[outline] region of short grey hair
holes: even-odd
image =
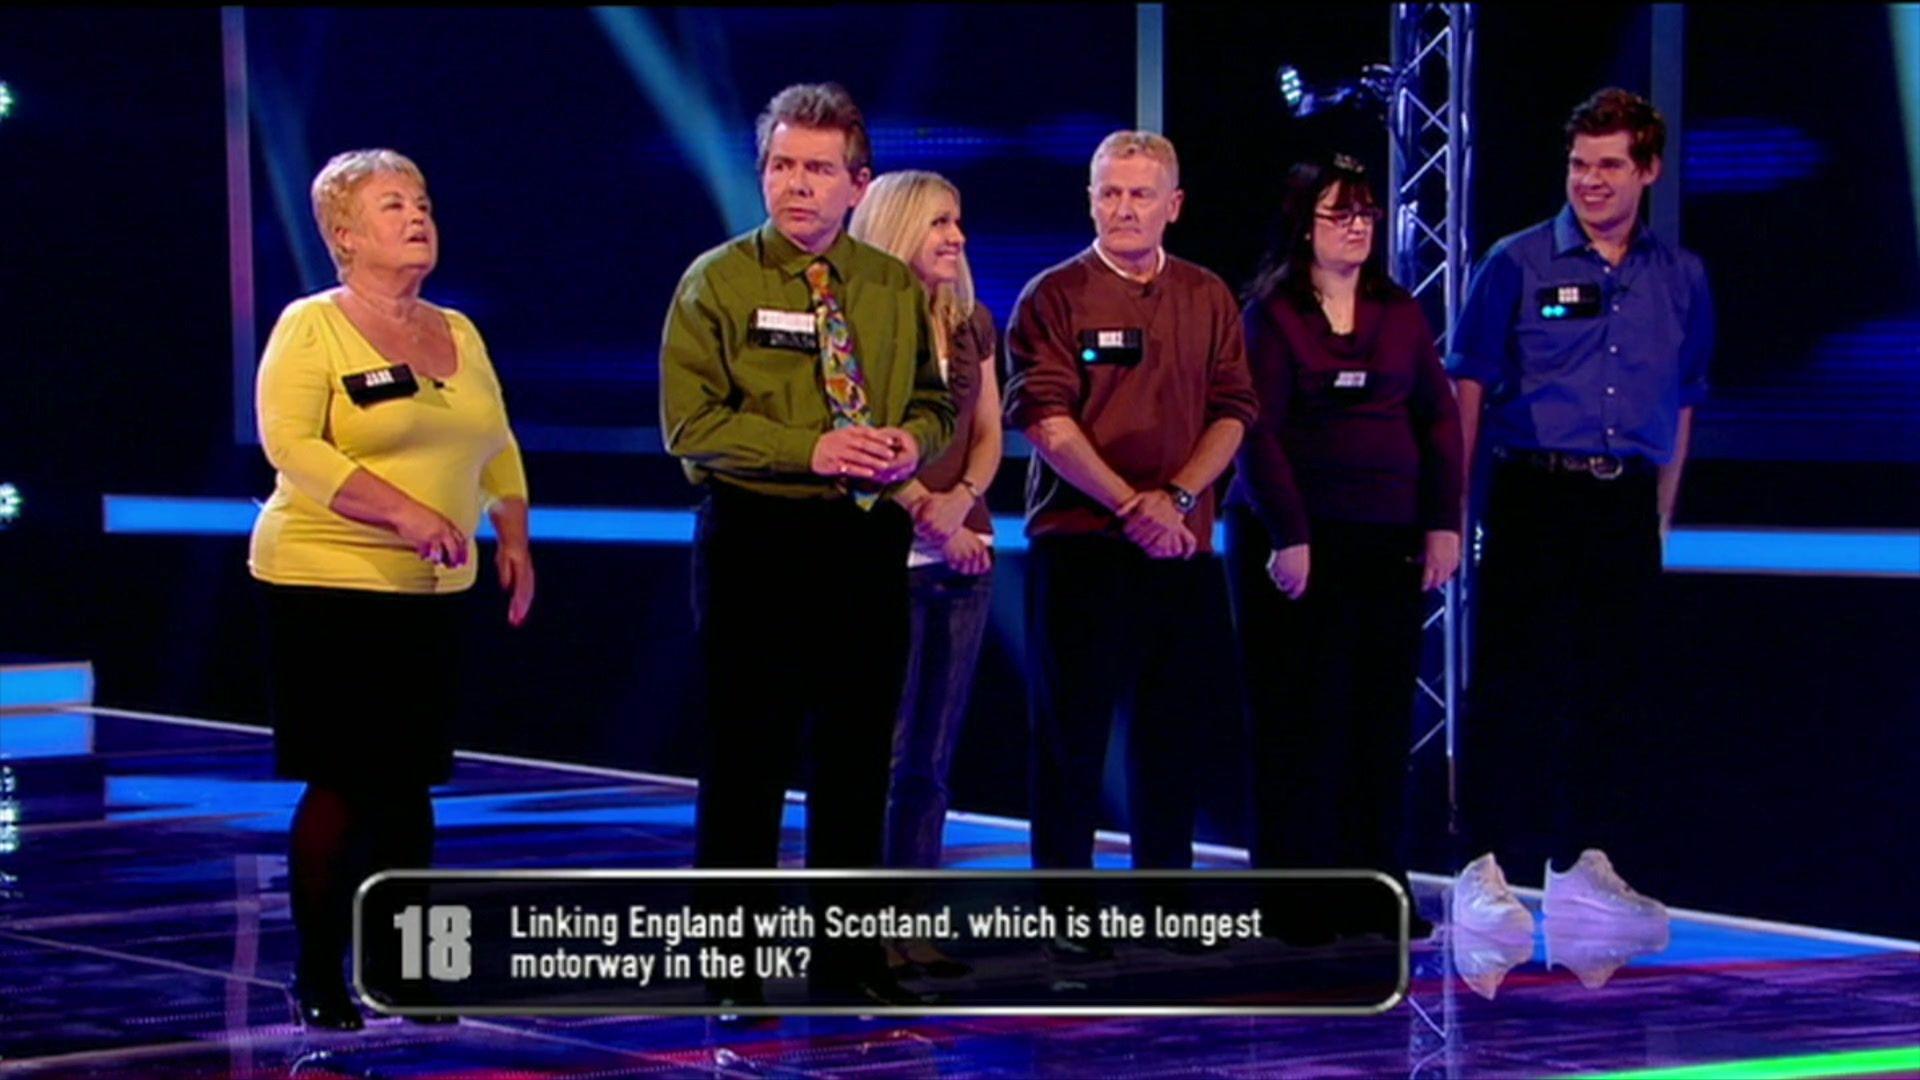
[[[412,160],[392,149],[374,148],[347,151],[333,156],[316,175],[311,186],[311,199],[316,223],[336,267],[338,277],[344,281],[351,264],[351,255],[338,246],[334,235],[337,228],[350,227],[356,223],[358,212],[356,196],[360,188],[377,173],[393,173],[407,176],[425,189],[426,183],[423,173]]]
[[[1117,130],[1105,137],[1095,150],[1090,163],[1090,179],[1102,159],[1122,159],[1138,156],[1145,156],[1160,163],[1167,171],[1172,188],[1179,188],[1179,166],[1177,154],[1172,141],[1155,132],[1140,130]]]

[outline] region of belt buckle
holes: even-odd
[[[1616,479],[1624,473],[1624,461],[1620,457],[1609,454],[1591,456],[1588,460],[1588,470],[1593,477],[1603,481]]]

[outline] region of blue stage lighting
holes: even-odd
[[[1815,177],[1825,164],[1827,149],[1807,131],[1768,119],[1727,118],[1697,121],[1688,127],[1685,151],[1685,181],[1690,193],[1742,193],[1768,191]]]
[[[18,519],[23,508],[23,498],[18,488],[13,483],[0,483],[0,528],[4,528]]]
[[[91,703],[94,697],[94,681],[91,666],[85,663],[14,664],[5,668],[4,678],[0,680],[0,710],[16,710],[24,708],[53,708]],[[12,756],[13,744],[8,740],[0,748],[0,758]]]
[[[1673,530],[1665,558],[1667,569],[1700,572],[1863,575],[1920,579],[1920,531],[1694,527]],[[535,507],[530,514],[529,530],[535,541],[681,546],[693,541],[695,513],[690,509],[618,507]],[[103,532],[116,535],[248,535],[259,508],[247,499],[146,496],[108,494],[103,496]],[[1023,520],[1016,515],[995,515],[995,551],[1018,554],[1028,549]],[[476,535],[484,540],[494,537],[490,522],[483,519]],[[1216,521],[1213,546],[1216,551],[1224,547],[1223,527]]]
[[[1920,221],[1920,4],[1887,4],[1888,17],[1891,27],[1908,162],[1908,175],[1915,218]],[[1920,239],[1920,230],[1916,230],[1916,239]]]
[[[6,119],[10,114],[15,100],[8,84],[0,80],[0,120]]]
[[[761,198],[756,178],[740,169],[742,162],[753,160],[742,149],[751,145],[748,133],[727,122],[725,112],[709,92],[692,59],[682,59],[659,24],[664,17],[636,8],[599,7],[591,10],[629,73],[665,122],[681,154],[704,183],[730,234],[753,228],[762,218]]]

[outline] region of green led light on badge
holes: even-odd
[[[1088,348],[1082,350],[1081,357],[1084,362],[1093,362],[1097,357],[1097,353],[1094,349]]]

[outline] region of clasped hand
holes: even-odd
[[[812,451],[810,469],[817,475],[872,482],[879,487],[897,483],[910,477],[919,466],[919,448],[913,436],[902,428],[850,426],[833,430],[819,437]]]
[[[1198,550],[1198,542],[1169,494],[1163,491],[1138,492],[1120,504],[1114,511],[1122,523],[1125,536],[1154,559],[1189,558]]]
[[[948,491],[931,493],[914,505],[912,511],[916,536],[925,543],[944,546],[956,533],[960,532],[975,501],[971,492],[961,486]]]

